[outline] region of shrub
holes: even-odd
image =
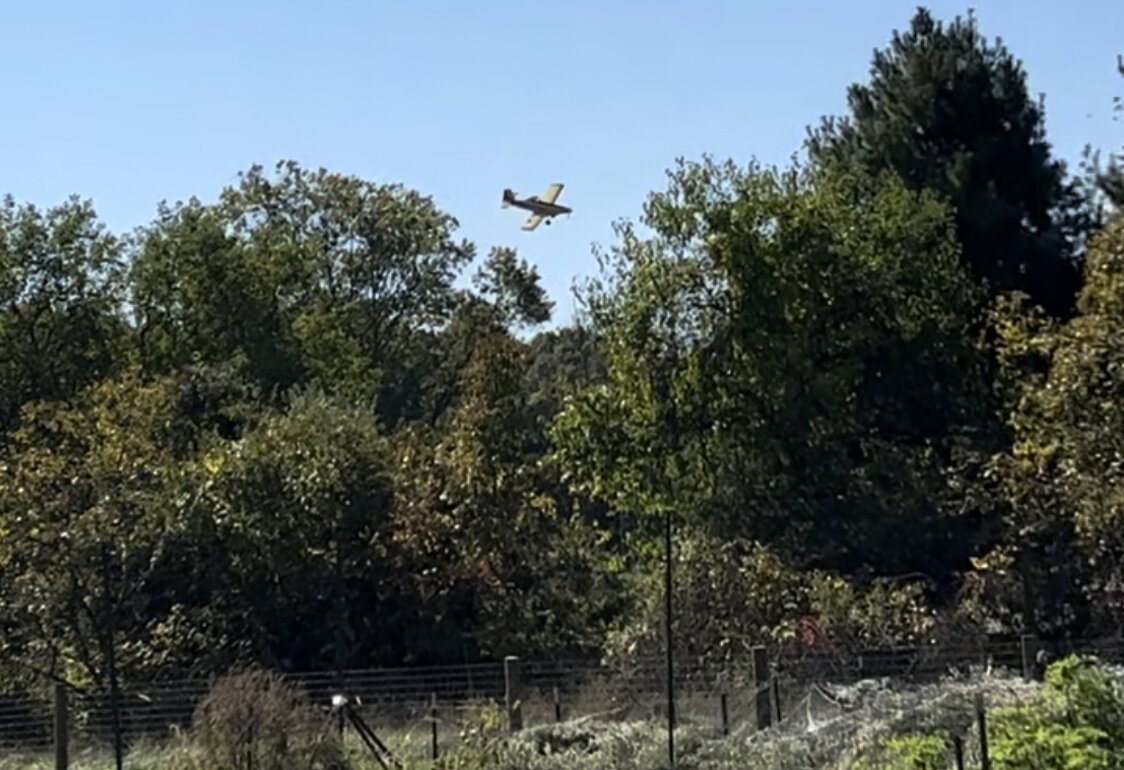
[[[1023,707],[997,713],[990,731],[993,770],[1069,770],[1074,767],[1083,770],[1115,770],[1112,760],[1112,753],[1106,745],[1106,735],[1097,729],[1085,726],[1076,726],[1047,721],[1041,711],[1032,707]]]
[[[1120,765],[1113,760],[1124,752],[1124,692],[1108,671],[1093,658],[1070,657],[1052,664],[1047,672],[1044,691],[1035,702],[1015,708],[995,710],[990,731],[994,770],[1068,770],[1075,767],[1084,770],[1113,770]]]
[[[342,770],[347,766],[343,745],[329,718],[314,708],[305,695],[285,682],[275,673],[253,669],[230,674],[216,682],[194,714],[193,733],[203,767],[227,770]]]
[[[855,764],[854,770],[945,770],[949,765],[949,747],[947,741],[938,736],[927,734],[909,734],[885,738],[876,749]]]
[[[1053,710],[1060,713],[1062,719],[1070,725],[1091,727],[1102,731],[1115,747],[1124,751],[1124,688],[1094,657],[1072,656],[1056,662],[1047,669],[1045,695]]]

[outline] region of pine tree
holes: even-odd
[[[889,48],[874,52],[870,83],[852,85],[848,91],[849,115],[841,119],[825,118],[818,129],[809,131],[808,149],[814,162],[840,161],[875,173],[892,169],[914,188],[932,188],[947,197],[955,209],[958,234],[966,264],[991,294],[1020,289],[1055,317],[1071,315],[1080,280],[1080,252],[1091,221],[1088,203],[1068,176],[1064,163],[1053,158],[1045,135],[1043,106],[1029,98],[1025,70],[998,39],[992,46],[981,35],[972,14],[946,25],[934,20],[928,11],[919,7],[907,32],[895,32]]]

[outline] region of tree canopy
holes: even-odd
[[[991,292],[1022,291],[1054,315],[1070,314],[1080,283],[1080,250],[1091,221],[1089,202],[1080,195],[1077,182],[1067,176],[1064,164],[1053,157],[1045,132],[1044,106],[1029,95],[1025,70],[1002,43],[988,44],[971,15],[944,25],[923,8],[917,11],[907,31],[894,33],[890,47],[874,52],[870,82],[853,84],[848,91],[849,115],[827,119],[809,135],[809,150],[816,160],[839,160],[875,172],[891,168],[912,188],[938,191],[953,205],[965,262]]]

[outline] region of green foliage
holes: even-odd
[[[841,120],[828,119],[808,137],[811,155],[820,162],[842,162],[876,173],[892,169],[913,189],[937,190],[954,207],[958,237],[966,263],[990,292],[1023,291],[1054,315],[1070,314],[1080,283],[1075,257],[1091,224],[1089,207],[1074,181],[1067,179],[1064,164],[1050,157],[1042,106],[1031,100],[1022,66],[1000,42],[989,45],[971,16],[944,25],[923,8],[916,12],[907,31],[894,33],[890,46],[874,53],[869,84],[853,84],[848,91],[849,115]]]
[[[416,434],[407,437],[398,466],[398,539],[433,599],[472,608],[479,643],[488,654],[513,653],[533,654],[550,650],[588,651],[597,647],[606,609],[614,605],[615,584],[605,568],[603,535],[593,523],[581,520],[581,501],[563,491],[549,468],[536,462],[545,440],[526,386],[528,354],[515,339],[499,331],[481,338],[461,374],[460,399],[440,436],[429,438]]]
[[[1094,658],[1079,656],[1072,656],[1052,664],[1046,672],[1046,701],[1049,707],[1068,724],[1093,728],[1106,736],[1115,750],[1124,750],[1124,684],[1119,681]]]
[[[1116,767],[1113,755],[1104,747],[1104,735],[1095,729],[1084,727],[1068,727],[1060,724],[1036,725],[1028,718],[1020,727],[1009,732],[1005,729],[998,729],[995,737],[994,766],[997,770],[1067,770],[1075,768],[1094,770],[1109,770]]]
[[[1117,459],[1124,450],[1124,427],[1118,406],[1124,391],[1124,307],[1120,299],[1124,282],[1124,223],[1117,219],[1093,239],[1087,260],[1086,284],[1079,299],[1079,314],[1065,325],[1013,321],[1000,324],[1000,348],[1015,381],[1011,421],[1016,435],[1012,451],[996,463],[1011,510],[1008,538],[1028,563],[1032,561],[1051,571],[1052,581],[1030,575],[1023,579],[1034,580],[1045,606],[1061,606],[1061,598],[1080,609],[1082,588],[1095,605],[1111,608],[1105,600],[1124,575],[1119,568],[1124,552],[1121,536],[1120,496],[1124,483]],[[1117,626],[1123,618],[1105,613],[1100,620]]]
[[[191,535],[171,498],[179,474],[171,458],[173,389],[164,381],[148,382],[131,373],[98,383],[77,394],[71,403],[38,403],[28,406],[0,464],[0,561],[4,576],[0,615],[21,630],[4,640],[5,654],[36,668],[80,683],[108,684],[110,656],[117,632],[138,642],[150,625],[158,623],[167,605],[161,570],[176,543]],[[147,664],[139,650],[119,649],[118,668],[132,671]]]
[[[121,281],[122,253],[121,241],[104,230],[91,204],[75,197],[44,212],[31,205],[18,205],[9,195],[0,199],[0,432],[13,428],[23,405],[32,401],[68,398],[103,377],[110,376],[123,359],[126,328],[118,314],[123,290]]]
[[[379,597],[397,597],[401,586],[392,582],[395,564],[392,536],[393,491],[389,474],[389,447],[371,412],[349,406],[329,397],[307,394],[293,399],[286,413],[267,416],[239,441],[219,446],[198,460],[201,491],[193,505],[196,516],[209,524],[216,549],[208,560],[205,582],[213,592],[210,602],[233,627],[224,634],[239,639],[251,658],[307,667],[317,660],[342,665],[377,658],[379,652],[394,643]]]
[[[689,659],[717,664],[744,660],[752,646],[767,644],[775,648],[782,640],[795,618],[807,613],[806,579],[766,547],[742,542],[722,542],[716,538],[696,536],[678,538],[675,545],[674,628],[677,651]],[[609,653],[623,663],[638,658],[658,656],[663,651],[664,635],[663,574],[658,564],[652,564],[634,590],[639,596],[633,618],[614,631],[608,642]]]
[[[810,577],[808,592],[808,608],[810,616],[815,619],[817,635],[845,649],[860,647],[874,648],[918,641],[929,631],[932,624],[932,614],[926,594],[927,586],[921,582],[875,580],[866,585],[856,584],[835,575],[814,572]]]
[[[863,757],[853,765],[853,770],[944,770],[949,767],[951,750],[948,741],[938,736],[926,734],[908,734],[892,736],[884,740],[876,750]]]
[[[473,278],[480,295],[491,300],[503,324],[517,326],[542,324],[549,320],[554,305],[539,284],[538,270],[524,260],[520,260],[513,249],[495,248]]]
[[[987,400],[976,348],[968,332],[975,291],[960,268],[948,211],[928,193],[913,193],[889,175],[874,181],[851,175],[745,170],[709,162],[683,165],[672,175],[670,189],[648,201],[645,223],[656,235],[641,241],[629,225],[620,226],[620,243],[606,263],[604,280],[590,283],[585,296],[590,324],[605,348],[611,380],[571,399],[553,427],[557,456],[570,483],[621,511],[653,511],[668,508],[725,536],[746,536],[781,545],[800,563],[854,570],[878,552],[877,571],[901,572],[913,568],[940,575],[957,558],[957,522],[945,516],[946,473],[977,460],[972,442],[961,439],[961,427],[977,425]],[[909,510],[912,524],[903,528],[902,512]]]
[[[377,399],[381,414],[393,422],[419,408],[410,378],[419,332],[443,325],[456,303],[453,281],[473,257],[472,245],[454,240],[455,219],[437,209],[429,198],[397,185],[379,185],[321,169],[311,172],[292,162],[279,163],[271,179],[259,165],[240,175],[239,185],[223,190],[219,203],[207,206],[195,201],[162,207],[157,221],[140,233],[133,269],[132,300],[137,309],[144,361],[161,372],[197,359],[210,363],[234,362],[268,392],[309,383],[360,402]],[[502,276],[509,284],[523,280],[518,291],[537,300],[534,275],[521,273],[513,262]]]
[[[1032,768],[1036,770],[1068,770],[1072,768],[1116,768],[1124,746],[1124,688],[1095,660],[1071,656],[1054,664],[1048,669],[1045,690],[1036,702],[1019,707],[995,710],[992,714],[989,731],[994,765],[999,770]]]
[[[905,643],[916,640],[929,630],[931,615],[922,584],[879,581],[861,584],[830,572],[797,570],[766,545],[694,534],[676,538],[674,573],[674,631],[677,651],[689,659],[716,665],[746,661],[752,647],[763,645],[774,651],[789,645],[852,650],[858,647]],[[607,639],[608,654],[623,663],[638,657],[657,657],[663,650],[664,597],[662,564],[654,557],[632,586],[637,600],[632,612]]]

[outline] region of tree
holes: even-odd
[[[299,383],[305,376],[286,313],[290,303],[279,302],[280,270],[268,260],[257,258],[237,242],[225,213],[219,207],[205,206],[195,199],[173,206],[161,204],[157,220],[138,233],[130,276],[130,302],[134,309],[141,360],[148,371],[163,373],[175,371],[195,361],[210,365],[230,365],[270,396]]]
[[[512,249],[494,248],[472,277],[475,291],[460,291],[447,324],[439,331],[426,334],[425,363],[418,366],[419,375],[418,388],[427,394],[422,418],[432,422],[442,421],[463,396],[464,373],[479,346],[488,346],[494,339],[539,326],[549,321],[554,304],[541,287],[537,270],[522,259]]]
[[[153,664],[145,642],[174,605],[174,580],[168,573],[168,553],[175,554],[177,544],[190,539],[176,503],[177,468],[169,451],[173,391],[166,382],[147,382],[130,372],[120,378],[103,381],[76,394],[71,402],[37,402],[26,407],[23,418],[0,462],[0,618],[17,632],[2,642],[5,657],[44,675],[109,694],[117,763],[120,768],[123,748],[119,706],[121,684]]]
[[[15,426],[21,406],[32,401],[66,398],[111,373],[125,357],[127,332],[120,314],[122,250],[119,240],[105,231],[90,203],[73,198],[44,212],[31,205],[18,205],[9,195],[0,202],[0,433]]]
[[[889,174],[876,179],[839,172],[742,170],[708,161],[677,168],[667,192],[651,196],[644,223],[656,234],[643,241],[625,224],[602,281],[591,284],[585,295],[590,322],[604,347],[610,373],[608,385],[592,387],[570,401],[554,425],[558,459],[577,488],[606,500],[619,512],[645,512],[655,501],[726,537],[748,537],[782,550],[797,566],[891,574],[921,570],[940,580],[968,557],[977,525],[953,482],[962,468],[983,462],[973,429],[989,408],[978,348],[968,330],[976,293],[960,265],[949,212],[931,193],[911,191]],[[679,444],[668,443],[666,403],[673,397]]]
[[[527,326],[536,326],[549,322],[554,305],[541,286],[537,269],[520,259],[512,248],[497,248],[492,250],[484,263],[474,276],[474,284],[480,296],[490,300],[500,322],[509,329]]]
[[[944,25],[923,8],[917,11],[906,33],[895,32],[889,48],[875,52],[869,84],[853,84],[848,91],[849,115],[839,120],[827,119],[809,135],[809,153],[818,163],[839,161],[873,172],[893,170],[913,189],[932,189],[945,196],[955,209],[957,232],[966,263],[991,294],[1019,289],[1055,317],[1070,315],[1080,282],[1078,257],[1091,221],[1090,212],[1077,184],[1067,178],[1064,164],[1052,158],[1045,136],[1043,107],[1029,99],[1023,67],[999,41],[990,46],[979,33],[973,16]]]
[[[503,330],[480,336],[469,361],[460,374],[460,398],[438,430],[412,432],[403,436],[398,474],[397,531],[414,574],[421,576],[426,596],[473,639],[473,651],[488,654],[585,653],[598,648],[601,632],[617,602],[614,578],[608,571],[602,531],[584,516],[580,501],[573,498],[541,459],[545,448],[544,426],[535,412],[527,382],[529,355],[525,345]]]
[[[309,172],[293,162],[281,162],[271,179],[259,165],[240,175],[239,185],[224,190],[219,203],[206,207],[195,201],[161,209],[159,220],[140,234],[133,275],[133,297],[148,363],[159,371],[199,358],[208,363],[235,361],[269,394],[307,383],[358,401],[376,402],[380,415],[391,424],[419,416],[422,399],[416,391],[418,364],[425,366],[425,333],[441,329],[458,301],[453,282],[475,253],[471,244],[454,240],[455,219],[437,209],[430,199],[398,185],[380,185],[322,169]]]
[[[24,423],[15,431],[5,456],[0,493],[0,557],[3,561],[5,611],[20,616],[24,635],[19,651],[8,650],[35,668],[81,684],[107,688],[119,670],[124,676],[140,667],[139,654],[126,658],[114,645],[129,634],[134,641],[148,624],[156,622],[164,597],[153,590],[158,583],[166,547],[181,531],[173,507],[164,505],[175,474],[168,431],[173,391],[166,382],[146,382],[132,373],[91,386],[75,396],[74,403],[38,402],[26,408]]]
[[[258,419],[253,394],[227,371],[196,367],[181,373],[151,379],[131,369],[83,389],[66,401],[40,401],[29,404],[0,459],[0,622],[6,622],[4,657],[24,672],[31,670],[99,689],[110,685],[109,655],[123,678],[163,672],[210,671],[232,661],[223,652],[234,650],[235,640],[224,638],[207,602],[216,585],[209,568],[222,548],[209,522],[192,514],[204,476],[196,472],[198,458],[240,435]],[[120,647],[110,646],[115,635]]]
[[[401,605],[409,606],[408,582],[395,576],[397,562],[393,531],[393,497],[388,464],[390,446],[369,409],[344,403],[338,398],[310,392],[292,395],[287,409],[264,416],[239,441],[218,443],[196,461],[199,492],[192,503],[193,517],[209,524],[212,550],[199,579],[209,590],[201,597],[224,624],[218,633],[242,641],[238,652],[254,661],[289,669],[342,668],[395,659],[402,655]]]
[[[1087,263],[1086,283],[1079,300],[1077,316],[1065,324],[1009,322],[1001,326],[1002,351],[1009,366],[1018,366],[1024,374],[1011,413],[1016,438],[1010,454],[1001,458],[1007,498],[1012,509],[1007,544],[1028,566],[1023,575],[1029,605],[1027,622],[1046,630],[1079,630],[1089,621],[1088,612],[1101,609],[1101,621],[1124,625],[1119,599],[1124,583],[1124,538],[1124,426],[1119,405],[1124,397],[1124,221],[1117,218],[1092,240]],[[1063,615],[1058,609],[1067,605],[1072,609]]]

